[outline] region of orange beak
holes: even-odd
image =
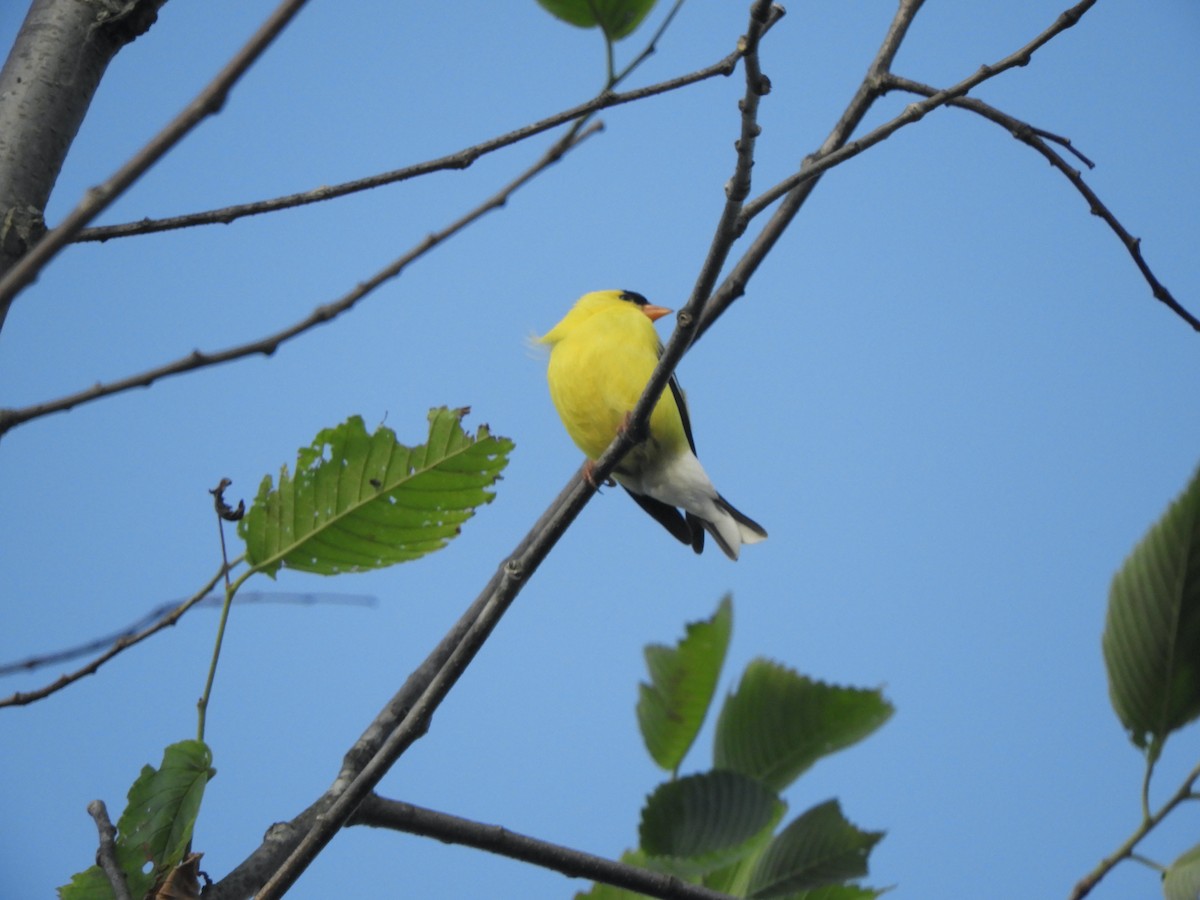
[[[641,311],[652,321],[656,321],[658,319],[671,313],[673,310],[663,307],[649,304],[640,307]]]

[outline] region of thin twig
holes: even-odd
[[[150,167],[204,119],[220,110],[233,86],[299,11],[307,0],[283,0],[258,30],[207,86],[164,128],[104,183],[88,190],[80,202],[57,227],[46,233],[0,280],[0,321],[18,292],[35,280],[41,269],[91,221],[112,203]]]
[[[918,121],[930,112],[967,93],[984,82],[1012,68],[1027,65],[1035,52],[1055,36],[1076,24],[1097,0],[1084,0],[1060,15],[1052,25],[1023,47],[994,64],[981,66],[975,73],[949,88],[943,89],[923,101],[911,104],[899,115],[860,138],[828,150],[824,147],[804,161],[799,171],[778,183],[759,197],[747,204],[743,216],[743,225],[776,201],[827,170],[842,163],[884,140],[900,129]],[[890,71],[890,59],[887,65],[878,70],[863,83],[873,95],[878,96]]]
[[[1095,166],[1088,158],[1074,148],[1068,139],[1034,127],[974,98],[960,97],[949,99],[948,105],[971,111],[1005,128],[1013,137],[1034,149],[1067,178],[1088,203],[1090,212],[1103,220],[1122,242],[1156,298],[1197,331],[1200,331],[1200,320],[1180,304],[1171,293],[1155,276],[1142,255],[1140,238],[1133,237],[1084,180],[1080,171],[1069,164],[1048,145],[1047,141],[1059,144],[1090,168]],[[883,81],[884,89],[894,88],[930,97],[940,92],[934,87],[890,74]]]
[[[27,705],[48,696],[85,677],[94,673],[104,664],[122,652],[165,628],[173,625],[191,608],[206,599],[209,593],[225,573],[223,566],[210,580],[191,597],[176,606],[168,613],[140,632],[119,636],[108,650],[78,670],[61,676],[52,683],[33,691],[16,693],[0,699],[0,707]],[[240,558],[231,564],[238,565]]]
[[[557,142],[531,167],[490,198],[446,227],[428,235],[415,247],[335,301],[318,307],[303,319],[271,335],[221,351],[203,352],[199,350],[161,366],[112,382],[100,383],[71,395],[23,408],[0,410],[0,435],[24,422],[135,388],[148,386],[164,378],[258,354],[270,356],[284,343],[347,312],[378,287],[399,275],[409,264],[490,211],[503,206],[514,192],[601,128],[598,124],[576,135],[566,135],[572,140]]]
[[[31,671],[72,660],[107,648],[124,638],[133,636],[149,625],[157,622],[185,601],[177,599],[161,604],[122,629],[77,645],[7,663],[0,663],[0,677]],[[237,595],[235,602],[242,607],[250,604],[335,605],[370,607],[377,605],[377,598],[371,595],[325,592],[242,592]],[[208,594],[188,608],[216,607],[223,603],[223,595]]]
[[[367,796],[348,824],[388,829],[434,838],[444,842],[468,846],[556,871],[573,878],[584,878],[666,900],[730,900],[729,896],[705,887],[688,883],[674,876],[625,864],[511,831],[500,826],[485,824],[372,794]]]
[[[1144,817],[1140,825],[1120,847],[1102,861],[1096,868],[1077,883],[1069,896],[1070,900],[1083,900],[1091,891],[1110,870],[1123,860],[1132,856],[1137,844],[1177,806],[1184,801],[1192,798],[1192,792],[1196,783],[1200,778],[1200,763],[1188,775],[1182,785],[1162,807],[1152,815]]]
[[[107,878],[117,900],[132,900],[131,893],[124,873],[117,859],[115,842],[116,830],[111,822],[104,802],[98,799],[90,802],[87,807],[88,812],[95,822],[99,835],[99,847],[97,853],[97,862]]]
[[[138,221],[85,229],[75,237],[75,241],[98,241],[209,224],[228,224],[240,218],[324,201],[422,176],[436,171],[466,169],[482,156],[523,141],[563,124],[587,117],[599,111],[679,89],[718,76],[729,76],[740,58],[740,51],[734,51],[715,63],[694,72],[645,87],[618,93],[605,91],[591,100],[510,132],[442,157],[391,171],[330,186],[324,186],[289,195],[189,214],[159,219],[146,218]]]
[[[784,198],[782,202],[723,280],[706,305],[697,325],[695,340],[699,340],[726,309],[745,292],[746,284],[802,207],[820,179],[820,171],[798,183]],[[845,144],[879,95],[877,83],[882,73],[887,72],[924,0],[901,0],[879,48],[856,92],[816,154],[803,162],[801,173],[811,168],[813,158],[834,153]],[[738,229],[740,233],[752,204],[746,204],[740,216]]]

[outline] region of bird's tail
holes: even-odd
[[[757,543],[767,538],[767,532],[762,526],[739,511],[718,494],[715,500],[715,506],[724,515],[712,521],[704,520],[702,524],[730,560],[738,560],[741,545]]]

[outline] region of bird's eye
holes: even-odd
[[[638,293],[630,291],[622,291],[620,295],[620,299],[633,303],[639,306],[645,306],[648,304],[648,300],[642,295]]]

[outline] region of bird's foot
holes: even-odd
[[[595,477],[594,473],[596,462],[588,458],[585,462],[582,468],[582,474],[587,483],[597,490],[603,485],[611,487],[615,485],[615,481],[610,478],[605,478],[602,483],[598,483]]]

